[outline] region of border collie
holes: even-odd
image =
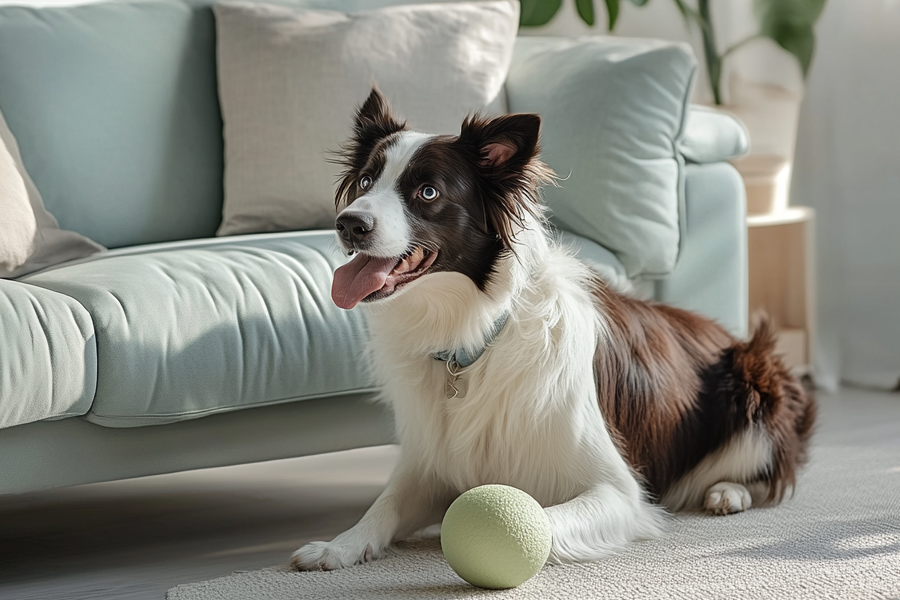
[[[449,504],[462,492],[483,484],[506,484],[526,491],[544,507],[552,526],[551,563],[593,560],[662,533],[668,511],[702,509],[720,516],[783,499],[804,459],[815,416],[814,400],[773,353],[774,333],[764,322],[749,341],[738,341],[713,321],[684,310],[635,299],[616,291],[596,273],[550,239],[540,203],[539,186],[553,181],[553,174],[538,158],[540,118],[533,114],[466,118],[457,137],[414,133],[392,115],[383,96],[375,89],[356,114],[354,134],[340,155],[345,169],[336,193],[338,238],[345,251],[356,256],[335,273],[331,297],[344,310],[362,303],[371,333],[370,362],[395,416],[402,456],[386,488],[358,524],[329,542],[312,542],[293,553],[292,563],[298,570],[337,569],[378,558],[393,541],[440,521]]]

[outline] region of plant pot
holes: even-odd
[[[749,216],[769,214],[783,211],[787,209],[792,166],[790,157],[776,155],[751,153],[732,162],[743,178],[746,191],[747,203],[747,212]]]
[[[747,194],[747,207],[749,216],[784,211],[788,206],[792,166],[796,142],[802,94],[779,86],[751,82],[734,75],[730,82],[730,105],[719,107],[739,118],[747,128],[750,139],[750,151],[748,155],[731,161],[744,178]]]

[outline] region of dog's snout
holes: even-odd
[[[375,226],[375,219],[373,215],[369,213],[359,212],[344,212],[336,219],[336,229],[338,233],[345,242],[354,245],[364,242],[374,230]]]

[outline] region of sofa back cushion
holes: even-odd
[[[592,240],[613,251],[631,278],[654,279],[667,277],[675,268],[680,246],[684,190],[684,160],[678,148],[683,136],[697,63],[688,45],[664,41],[587,36],[579,38],[519,38],[506,86],[510,112],[539,112],[542,117],[542,153],[549,166],[563,178],[558,187],[545,187],[545,197],[556,225]]]
[[[222,197],[222,126],[216,92],[215,29],[211,9],[178,2],[140,2],[49,8],[0,7],[0,107],[18,141],[24,163],[61,228],[74,230],[108,247],[207,236],[212,236],[220,220]]]

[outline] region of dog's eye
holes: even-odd
[[[424,200],[428,201],[432,201],[436,199],[439,195],[437,190],[432,186],[425,186],[420,189],[419,194]]]
[[[371,186],[372,182],[372,178],[368,175],[364,175],[359,181],[359,185],[361,189],[366,190]]]

